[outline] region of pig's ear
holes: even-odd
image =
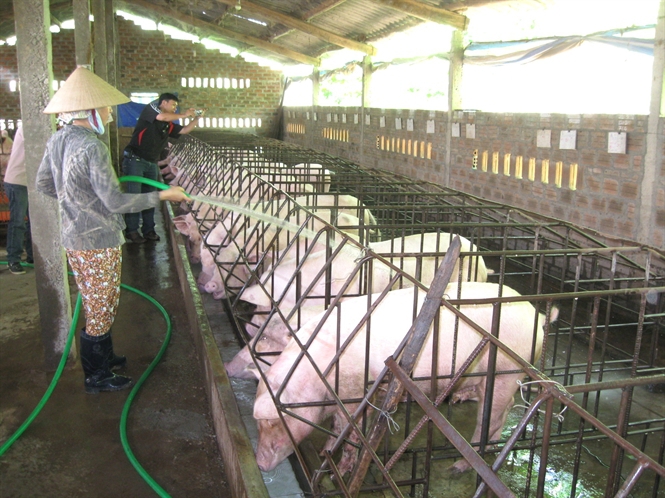
[[[244,301],[245,301],[261,306],[266,306],[270,307],[272,303],[271,299],[267,296],[265,291],[261,287],[260,285],[253,285],[248,287],[240,294],[239,298]]]
[[[256,420],[263,420],[278,419],[279,417],[276,407],[270,395],[267,391],[265,391],[255,399],[253,415]]]
[[[179,215],[181,216],[174,217],[173,220],[174,224],[179,232],[184,235],[188,235],[189,229],[189,225],[185,219],[185,215]]]

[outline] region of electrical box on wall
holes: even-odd
[[[466,138],[469,139],[475,139],[476,137],[476,131],[475,124],[466,123]]]
[[[577,131],[575,130],[561,131],[559,149],[576,150],[576,135]]]
[[[608,132],[608,153],[626,154],[627,134],[623,132]]]
[[[460,123],[456,122],[457,123],[452,123],[451,136],[454,138],[458,138],[461,136],[460,133]]]
[[[537,148],[551,148],[551,130],[542,129],[537,131]]]

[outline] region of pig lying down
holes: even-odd
[[[333,415],[336,429],[342,428],[343,415],[338,404],[315,404],[324,401],[334,400],[338,403],[364,397],[365,381],[372,382],[383,368],[385,359],[393,355],[414,321],[414,300],[419,311],[426,294],[415,288],[389,291],[371,313],[370,332],[364,318],[368,308],[368,296],[353,297],[337,304],[335,310],[324,320],[324,312],[303,326],[289,342],[274,364],[265,373],[265,380],[259,382],[254,408],[259,434],[256,456],[259,468],[264,471],[272,470],[295,450],[291,438],[298,446],[313,430],[312,424],[319,424]],[[498,335],[501,341],[524,359],[534,364],[541,355],[545,318],[528,302],[506,302],[501,305]],[[456,368],[463,363],[482,339],[482,335],[461,319],[456,334],[455,315],[442,306],[438,319],[438,376],[451,376],[454,347]],[[509,356],[499,350],[495,370],[506,374],[496,375],[490,417],[489,440],[499,439],[518,384],[524,376],[519,367]],[[470,442],[480,442],[485,391],[485,375],[464,376],[451,391],[460,393],[458,399],[479,400],[476,428]],[[487,331],[492,331],[493,304],[465,304],[460,307],[464,315]],[[461,298],[471,300],[497,298],[499,291],[498,284],[472,282],[463,284]],[[429,334],[412,376],[422,379],[431,378],[432,358],[432,329]],[[483,374],[487,371],[488,349],[487,345],[465,374]],[[352,469],[357,455],[346,447],[339,468],[342,475]],[[273,397],[279,391],[279,404],[287,405],[283,411],[286,427],[280,419]],[[458,296],[458,283],[450,283],[444,294],[453,300]],[[471,467],[465,460],[460,460],[451,469],[456,472],[464,472]],[[503,286],[502,297],[520,296],[514,289]],[[351,414],[357,405],[348,401],[344,406]],[[326,374],[325,382],[318,376],[313,365]],[[418,382],[420,389],[428,389],[430,380]],[[438,381],[438,389],[444,389],[448,382],[445,378]],[[311,403],[304,407],[288,408],[289,404]],[[338,345],[342,345],[339,360],[335,362]],[[306,345],[307,357],[303,352],[299,343]],[[551,321],[556,319],[557,311],[552,311]],[[380,298],[376,293],[372,298],[373,302]]]

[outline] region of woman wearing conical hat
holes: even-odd
[[[129,377],[115,374],[111,370],[125,365],[126,357],[114,355],[111,337],[111,326],[115,317],[120,296],[121,247],[124,242],[123,231],[125,227],[122,213],[137,212],[159,205],[160,200],[180,202],[188,199],[181,187],[172,187],[166,190],[141,194],[123,194],[113,168],[108,148],[97,136],[104,133],[105,126],[111,119],[111,106],[129,102],[127,97],[86,68],[80,66],[71,74],[46,107],[43,113],[56,114],[65,125],[50,138],[37,174],[36,190],[59,200],[62,235],[61,239],[83,300],[86,318],[86,324],[80,335],[80,355],[85,377],[85,392],[94,394],[103,391],[115,391],[130,387],[133,380]]]

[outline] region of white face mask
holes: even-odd
[[[105,128],[100,115],[99,114],[96,109],[92,109],[88,117],[88,121],[92,128],[97,134],[101,135],[105,132]]]

